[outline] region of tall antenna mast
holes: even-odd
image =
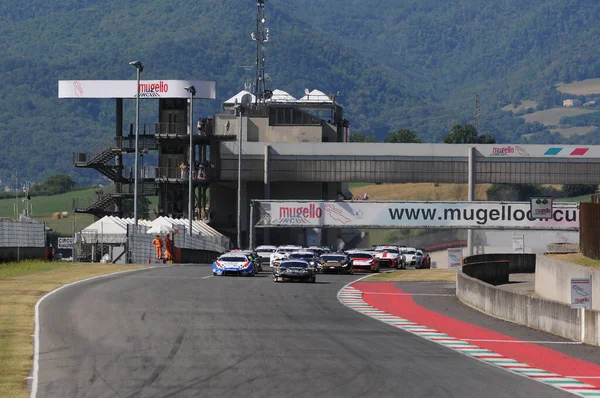
[[[255,90],[254,94],[256,98],[256,103],[262,103],[265,99],[265,64],[264,43],[268,42],[269,38],[269,28],[265,27],[265,0],[257,0],[257,12],[256,31],[251,33],[252,40],[256,41],[256,73]]]
[[[477,134],[480,134],[480,127],[481,129],[480,122],[481,111],[480,106],[480,98],[479,94],[476,95],[475,104],[475,126]]]

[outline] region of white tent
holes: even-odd
[[[105,216],[82,230],[80,236],[83,243],[121,244],[126,242],[127,226],[135,224],[135,220],[132,218],[122,218],[111,216]],[[147,220],[138,220],[138,225],[147,226],[150,224]]]
[[[245,90],[243,90],[237,94],[224,102],[226,104],[235,104],[237,101],[238,105],[242,101],[242,97],[246,94],[247,94],[251,95],[252,101],[253,104],[256,100],[256,97],[251,93]]]
[[[288,93],[282,90],[277,89],[273,91],[273,96],[269,99],[265,101],[270,102],[291,103],[293,103],[297,102],[297,99],[292,96]]]
[[[165,224],[161,224],[159,225],[155,225],[151,227],[148,231],[145,231],[149,234],[169,234],[175,231],[174,230],[171,226]]]
[[[333,103],[333,102],[329,96],[318,90],[314,89],[299,100],[301,102],[323,103]]]
[[[189,219],[183,218],[179,219],[168,217],[160,217],[150,222],[151,229],[146,232],[151,233],[161,233],[154,231],[160,230],[161,226],[166,229],[170,229],[171,231],[178,230],[181,234],[189,229]],[[202,221],[194,220],[192,223],[192,234],[194,235],[223,237],[223,235]]]

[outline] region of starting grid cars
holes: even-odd
[[[252,276],[261,271],[267,263],[272,271],[274,282],[280,282],[290,280],[315,282],[317,273],[352,274],[356,272],[365,272],[378,273],[382,265],[397,269],[418,268],[430,268],[431,264],[429,255],[422,250],[418,249],[399,246],[375,246],[370,249],[355,249],[342,252],[331,252],[330,248],[314,246],[305,248],[301,246],[291,245],[276,246],[265,245],[257,247],[253,250],[235,250],[222,255],[212,263],[212,272],[214,276],[236,275],[241,276]]]

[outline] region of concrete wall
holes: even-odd
[[[473,262],[463,265],[462,270],[463,273],[477,279],[493,285],[505,284],[509,282],[509,260],[499,260],[497,261],[477,262]]]
[[[592,278],[592,308],[596,310],[600,310],[600,270],[594,270],[587,267],[580,266],[565,262],[547,256],[537,255],[535,278],[535,293],[542,297],[571,305],[571,289],[570,280],[573,278]]]
[[[456,293],[459,300],[465,304],[492,316],[558,335],[569,339],[579,341],[581,336],[579,310],[571,309],[570,305],[499,289],[462,273],[458,271]],[[596,311],[586,311],[586,337],[585,341],[587,344],[600,345],[600,313]]]
[[[465,257],[464,264],[469,264],[473,263],[494,261],[503,260],[509,260],[509,274],[518,273],[535,273],[536,258],[536,254],[527,254],[505,253],[489,253],[487,254],[479,254]]]

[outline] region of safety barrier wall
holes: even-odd
[[[470,264],[476,262],[485,262],[503,260],[509,260],[509,274],[518,273],[534,273],[536,268],[536,254],[499,253],[489,253],[487,254],[479,254],[470,256],[465,258],[464,264]]]
[[[509,260],[497,260],[499,261],[478,262],[474,262],[467,264],[465,263],[462,268],[463,273],[472,277],[494,285],[509,283]]]
[[[571,279],[584,278],[591,278],[592,282],[592,309],[600,311],[600,270],[595,270],[590,268],[569,263],[547,256],[537,256],[535,276],[535,292],[541,297],[571,305]]]
[[[225,237],[221,236],[194,235],[190,236],[183,233],[174,234],[173,244],[175,248],[179,248],[181,258],[177,259],[181,263],[201,263],[212,262],[215,256],[214,253],[222,253],[229,250],[229,239]],[[142,226],[138,226],[136,231],[135,226],[128,226],[128,232],[129,262],[137,264],[151,262],[156,262],[155,246],[151,243],[156,235],[145,233],[150,227]],[[171,253],[174,257],[176,253]]]
[[[580,340],[581,334],[580,326],[581,322],[580,316],[581,312],[576,309],[571,309],[569,305],[562,303],[499,289],[491,285],[471,277],[459,271],[457,277],[456,293],[459,300],[465,304],[494,317],[509,321],[554,334],[573,340]],[[600,345],[600,313],[596,311],[585,311],[586,323],[585,344]]]
[[[10,262],[23,260],[30,259],[45,259],[47,254],[46,252],[46,248],[42,247],[0,247],[0,262]]]

